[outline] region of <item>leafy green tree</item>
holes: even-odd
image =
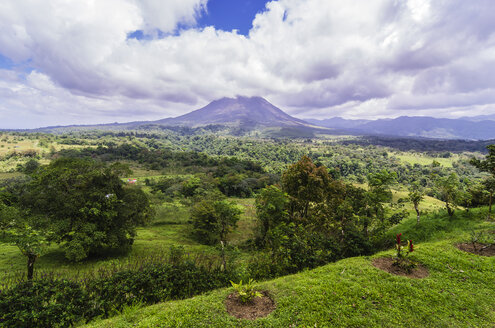
[[[368,194],[367,192],[368,203],[372,211],[377,218],[383,223],[385,218],[385,209],[383,204],[392,200],[392,192],[390,186],[396,181],[397,175],[396,173],[384,169],[380,171],[372,174],[368,174],[367,178],[368,182]]]
[[[31,174],[35,172],[37,168],[41,165],[40,164],[36,159],[31,159],[27,161],[23,168],[23,172],[27,174]]]
[[[288,221],[288,215],[287,206],[289,202],[288,195],[276,186],[272,185],[262,189],[260,193],[256,198],[255,204],[258,223],[260,234],[259,238],[262,245],[265,245],[267,241],[267,236],[270,231],[280,224]]]
[[[419,188],[418,186],[415,186],[410,189],[408,196],[409,200],[412,202],[417,215],[417,222],[419,225],[420,221],[420,214],[419,205],[424,198],[424,194],[423,193]]]
[[[455,173],[451,173],[449,176],[443,177],[438,177],[435,181],[435,185],[437,196],[440,200],[444,201],[449,216],[453,216],[455,209],[459,202],[461,196],[460,185],[459,179]]]
[[[225,245],[227,244],[227,236],[236,226],[242,212],[234,202],[230,202],[226,200],[216,200],[206,199],[195,204],[191,210],[191,219],[193,226],[193,233],[200,242],[211,245],[221,242]]]
[[[48,165],[40,167],[32,176],[32,180],[26,185],[24,193],[20,196],[20,205],[30,210],[32,214],[42,218],[48,229],[54,233],[50,240],[63,245],[66,257],[71,260],[79,261],[87,257],[92,253],[104,248],[129,249],[133,242],[136,232],[136,226],[147,223],[153,213],[148,198],[144,192],[136,187],[125,186],[119,176],[130,173],[128,167],[118,163],[110,166],[88,159],[60,158]]]
[[[290,201],[289,206],[289,215],[294,218],[296,217],[303,221],[307,219],[312,205],[322,202],[325,197],[325,192],[331,180],[326,167],[322,166],[318,167],[313,163],[309,157],[303,156],[299,161],[289,167],[284,173],[282,177],[282,183],[283,189],[289,196]]]
[[[2,241],[17,246],[21,252],[27,259],[27,279],[30,280],[33,278],[34,270],[34,265],[36,261],[46,250],[49,243],[48,239],[49,235],[47,232],[33,228],[31,220],[28,219],[25,214],[15,207],[7,206],[0,202],[0,224]]]
[[[491,216],[492,211],[493,195],[495,191],[495,175],[484,180],[482,183],[485,189],[489,194],[489,216]]]
[[[486,172],[491,174],[491,178],[486,179],[483,183],[486,189],[489,193],[489,216],[491,216],[492,203],[493,199],[493,194],[495,190],[495,143],[486,147],[489,153],[486,155],[484,161],[476,158],[471,159],[470,163],[481,171]]]

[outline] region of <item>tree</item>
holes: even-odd
[[[495,143],[486,147],[488,150],[488,154],[486,155],[484,161],[476,158],[471,158],[470,163],[481,171],[490,173],[491,177],[485,180],[483,184],[489,193],[489,216],[491,216],[492,203],[493,199],[493,194],[495,190]]]
[[[0,222],[1,236],[3,241],[18,247],[21,252],[27,259],[27,279],[30,280],[33,278],[34,270],[34,265],[36,261],[45,251],[49,243],[48,239],[49,233],[33,228],[31,221],[36,221],[27,218],[25,213],[14,207],[8,206],[0,202]]]
[[[435,181],[436,192],[439,199],[445,202],[445,205],[449,216],[453,216],[455,208],[457,207],[460,196],[460,185],[458,177],[455,173],[451,173],[448,177],[438,177]]]
[[[488,178],[483,181],[483,185],[488,192],[489,194],[489,218],[491,215],[492,211],[493,195],[495,191],[495,176],[493,176]]]
[[[280,224],[287,221],[288,217],[287,204],[288,206],[289,200],[288,195],[276,186],[272,185],[262,189],[260,193],[256,198],[255,204],[256,210],[256,215],[258,220],[258,224],[260,232],[260,240],[262,245],[265,245],[267,241],[267,236],[270,231]]]
[[[420,221],[420,215],[419,206],[420,202],[424,199],[424,195],[422,191],[418,188],[420,187],[416,185],[411,188],[408,195],[409,199],[413,204],[415,210],[417,214],[417,222],[419,225]]]
[[[373,211],[375,216],[383,223],[385,218],[385,209],[382,203],[390,202],[392,199],[392,192],[389,186],[396,181],[397,175],[395,172],[390,172],[384,169],[372,174],[368,174],[367,178],[368,182],[368,187],[369,189],[367,195],[368,201]]]
[[[309,157],[303,156],[298,162],[290,166],[284,173],[282,177],[282,182],[283,190],[288,194],[290,199],[289,208],[289,215],[294,218],[296,215],[299,220],[307,220],[311,204],[319,203],[323,201],[325,196],[325,192],[331,180],[326,167],[322,166],[318,167],[313,163]]]
[[[191,210],[191,219],[193,226],[193,233],[200,242],[211,245],[221,242],[225,245],[227,242],[227,236],[236,226],[242,212],[234,202],[230,202],[226,200],[216,200],[206,199],[195,204]]]
[[[152,211],[148,198],[143,191],[135,187],[125,186],[119,176],[130,173],[129,167],[117,163],[110,166],[88,159],[60,158],[48,165],[38,168],[32,175],[32,180],[26,185],[25,190],[20,197],[20,205],[30,210],[33,215],[40,217],[49,231],[54,232],[50,240],[63,245],[66,257],[71,260],[80,261],[96,251],[104,248],[129,249],[133,242],[136,232],[136,227],[146,223],[150,219]]]

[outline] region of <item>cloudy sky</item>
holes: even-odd
[[[406,115],[425,115],[439,117],[453,117],[495,114],[495,0],[280,0],[276,1],[240,0],[1,0],[0,8],[0,128],[30,128],[50,125],[118,122],[159,119],[182,114],[201,107],[214,99],[239,95],[262,96],[290,114],[303,118],[326,118],[335,116],[370,119]]]

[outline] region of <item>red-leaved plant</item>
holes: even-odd
[[[414,245],[412,240],[407,240],[407,246],[405,247],[401,245],[401,241],[402,233],[396,234],[396,257],[394,263],[394,265],[398,266],[403,269],[409,272],[416,267],[416,263],[408,258],[409,254],[414,251]]]

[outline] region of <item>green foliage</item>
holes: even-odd
[[[48,166],[40,167],[32,176],[32,180],[26,185],[25,192],[21,195],[20,204],[28,209],[34,214],[42,218],[48,230],[53,231],[52,240],[63,245],[66,256],[69,260],[79,261],[87,257],[90,253],[103,248],[130,248],[136,233],[136,226],[144,224],[148,221],[152,212],[147,196],[139,189],[124,186],[119,176],[129,171],[127,167],[117,164],[109,166],[90,160],[63,158],[54,161]]]
[[[493,199],[493,195],[495,191],[495,145],[492,144],[487,146],[488,153],[483,161],[475,158],[471,159],[470,163],[481,171],[490,173],[491,177],[484,180],[483,184],[485,188],[489,194],[489,216],[491,216],[491,212]]]
[[[448,177],[437,177],[435,182],[437,197],[445,202],[445,205],[448,213],[451,217],[454,213],[454,211],[460,202],[463,195],[461,192],[459,179],[455,173],[451,173]]]
[[[372,250],[370,239],[372,233],[379,232],[372,218],[367,216],[367,208],[370,208],[369,201],[364,190],[331,178],[324,166],[317,166],[307,157],[303,157],[300,161],[289,167],[282,177],[283,191],[274,186],[263,189],[256,201],[258,224],[260,231],[259,244],[265,247],[271,254],[273,268],[268,269],[262,265],[255,265],[254,276],[259,277],[261,271],[269,272],[268,274],[296,272],[305,268],[312,268],[340,258],[362,254],[369,254]]]
[[[418,187],[414,188],[411,188],[408,195],[409,200],[412,202],[417,215],[417,221],[419,224],[420,220],[420,214],[419,205],[424,198],[424,194],[423,193]]]
[[[240,283],[235,283],[232,281],[230,281],[232,286],[238,294],[240,302],[244,304],[252,303],[256,297],[263,297],[262,293],[256,290],[255,289],[254,285],[255,281],[251,279],[250,278],[248,282],[243,284],[241,279]]]
[[[168,300],[187,298],[197,294],[227,285],[232,276],[229,272],[221,270],[218,266],[211,269],[198,265],[192,260],[180,258],[173,263],[157,263],[144,265],[136,270],[119,271],[109,277],[90,282],[87,288],[95,294],[105,315],[110,315],[116,311],[120,311],[124,306],[133,304],[138,301],[148,305]]]
[[[305,220],[311,210],[312,205],[323,201],[325,191],[329,184],[331,179],[326,168],[323,166],[317,167],[308,156],[303,156],[299,161],[289,167],[284,173],[282,177],[282,181],[283,189],[289,196],[290,201],[288,210],[291,217],[297,216],[299,220]]]
[[[66,327],[74,325],[80,322],[88,321],[96,316],[100,314],[96,305],[92,300],[90,295],[82,288],[80,284],[64,280],[53,280],[47,279],[22,282],[12,288],[0,292],[0,325],[3,327],[27,327],[34,328],[38,327],[42,328],[49,327]]]
[[[256,198],[255,204],[256,208],[256,215],[258,222],[259,235],[258,238],[260,246],[265,246],[268,240],[268,236],[271,231],[280,224],[288,221],[288,213],[287,208],[289,201],[288,194],[284,192],[276,186],[272,185],[262,189],[260,193]]]
[[[487,151],[488,149],[488,154],[486,155],[484,160],[480,160],[476,158],[472,158],[470,162],[470,163],[481,171],[490,173],[493,176],[495,176],[495,144],[491,144],[486,147]]]
[[[239,279],[238,273],[234,270],[228,270],[214,257],[194,257],[186,256],[182,248],[174,246],[168,256],[158,259],[150,259],[131,269],[118,270],[111,268],[100,270],[96,276],[90,276],[77,281],[60,280],[51,278],[52,275],[45,275],[40,278],[28,282],[22,281],[0,292],[0,325],[8,327],[66,327],[83,321],[87,322],[98,316],[107,317],[136,305],[152,304],[169,300],[187,298],[217,288],[228,286],[230,280]]]
[[[27,278],[32,279],[34,272],[34,265],[36,260],[45,252],[47,247],[49,244],[50,231],[40,230],[33,227],[36,222],[36,218],[31,217],[26,213],[13,206],[8,206],[1,202],[0,203],[0,225],[1,231],[0,236],[2,241],[17,246],[22,254],[27,258]]]
[[[393,265],[397,266],[409,273],[418,265],[407,256],[414,251],[414,246],[411,240],[407,240],[407,245],[405,248],[401,243],[401,239],[402,233],[396,234],[396,246],[395,244],[396,252],[396,256]]]
[[[430,271],[426,279],[413,279],[392,275],[373,266],[372,261],[376,258],[393,255],[393,250],[382,252],[372,257],[360,257],[350,258],[318,268],[260,283],[258,288],[269,291],[277,306],[275,312],[265,318],[254,320],[240,320],[226,313],[224,300],[231,291],[222,289],[189,299],[164,303],[144,308],[133,317],[117,316],[107,320],[94,322],[90,328],[123,327],[289,327],[295,324],[299,327],[384,327],[397,327],[406,324],[412,327],[493,327],[495,320],[492,312],[495,275],[492,259],[463,252],[454,247],[456,243],[464,241],[467,236],[467,231],[458,227],[454,234],[439,235],[432,242],[422,243],[418,246],[418,251],[411,254],[413,259],[421,262]],[[416,218],[412,218],[406,222],[408,227],[417,227]],[[430,220],[439,220],[451,221],[446,213],[443,218],[435,217]],[[429,215],[425,215],[420,225],[430,221]],[[393,244],[395,234],[389,239]],[[406,231],[398,227],[406,236]]]
[[[40,164],[36,159],[29,159],[24,165],[22,169],[23,172],[28,175],[33,173],[39,168]]]
[[[230,202],[226,200],[205,199],[205,200],[195,203],[191,210],[191,219],[193,227],[193,234],[197,240],[203,243],[211,245],[216,244],[219,242],[227,243],[227,236],[236,226],[237,222],[240,218],[241,211],[234,202]]]

